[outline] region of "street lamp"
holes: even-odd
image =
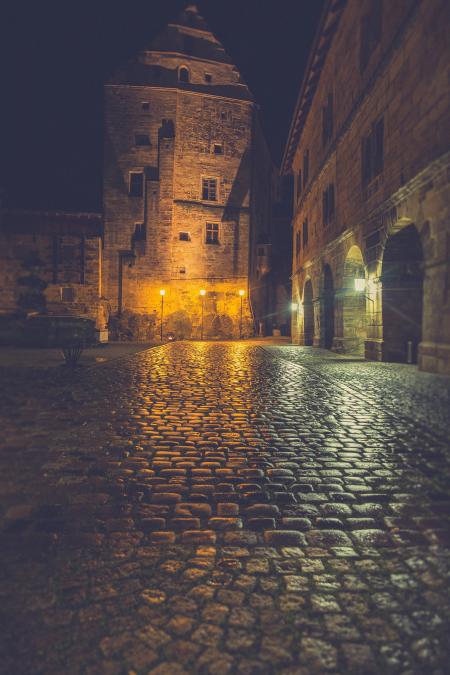
[[[239,290],[240,302],[240,323],[239,334],[239,338],[242,339],[242,331],[243,311],[243,296],[245,295],[245,291],[242,289]]]
[[[202,288],[199,292],[199,293],[201,297],[201,340],[203,340],[204,320],[204,297],[206,293],[207,292],[203,289]]]
[[[164,340],[163,339],[163,324],[164,304],[164,297],[166,292],[165,289],[160,289],[159,294],[160,292],[161,298],[161,313],[160,334],[160,341]]]

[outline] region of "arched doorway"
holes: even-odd
[[[314,338],[314,318],[313,295],[312,280],[308,280],[305,285],[303,298],[304,316],[304,344],[307,346],[312,346]]]
[[[366,336],[366,306],[365,283],[365,270],[363,258],[360,248],[356,245],[350,248],[345,261],[344,268],[342,303],[344,348],[346,353],[352,353],[360,355],[364,355],[364,347]],[[361,280],[360,285],[354,280]]]
[[[331,349],[333,344],[334,332],[334,305],[335,297],[333,277],[330,266],[328,264],[324,266],[323,275],[323,281],[321,311],[321,345],[327,349]]]
[[[423,252],[419,234],[415,226],[411,224],[389,237],[384,250],[381,275],[382,285],[383,354],[383,360],[399,362],[417,362],[418,348],[422,335],[423,277]]]

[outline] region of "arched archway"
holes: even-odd
[[[314,338],[314,318],[313,295],[313,289],[311,279],[305,282],[303,298],[304,318],[304,344],[307,346],[312,346]]]
[[[323,270],[322,298],[321,309],[321,345],[327,349],[331,349],[333,345],[334,332],[335,296],[333,276],[330,266],[326,264]]]
[[[364,355],[364,345],[367,334],[366,327],[367,323],[366,314],[366,304],[365,285],[362,281],[359,285],[354,280],[365,280],[365,268],[362,254],[360,249],[357,245],[353,245],[348,252],[344,266],[343,286],[342,291],[343,329],[344,345],[345,352]]]
[[[389,237],[386,243],[383,256],[381,277],[382,283],[383,356],[383,360],[399,362],[417,362],[418,346],[422,337],[423,275],[423,252],[419,234],[415,226],[411,224]]]

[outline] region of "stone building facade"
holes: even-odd
[[[194,6],[190,6],[154,40],[150,48],[139,53],[136,58],[118,69],[105,88],[104,229],[103,287],[114,313],[146,315],[158,326],[162,316],[164,333],[171,332],[180,337],[233,337],[253,334],[259,321],[266,322],[268,291],[265,279],[270,271],[269,242],[274,170],[258,119],[257,107],[246,84]]]
[[[98,329],[104,329],[108,320],[108,304],[102,296],[101,262],[102,258],[102,218],[98,213],[37,212],[21,210],[1,209],[0,214],[0,266],[1,272],[0,295],[0,313],[9,314],[17,313],[21,287],[20,279],[27,275],[27,261],[35,259],[39,278],[47,285],[44,291],[47,312],[56,315],[75,315],[94,319]]]
[[[450,374],[450,121],[449,98],[450,53],[450,4],[444,0],[329,0],[326,5],[295,110],[283,162],[283,172],[293,172],[295,183],[293,249],[293,338],[296,343],[326,347],[337,351],[365,354],[368,359],[418,362],[421,369]]]

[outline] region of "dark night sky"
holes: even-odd
[[[149,44],[153,36],[187,4],[185,0],[93,0],[89,3],[10,0],[10,4],[1,11],[0,54],[2,68],[0,166],[0,187],[4,188],[7,205],[28,208],[97,211],[101,208],[102,137],[102,84],[118,64]],[[275,159],[279,162],[287,135],[293,108],[324,0],[198,0],[199,9],[248,83],[261,107],[263,124]]]

